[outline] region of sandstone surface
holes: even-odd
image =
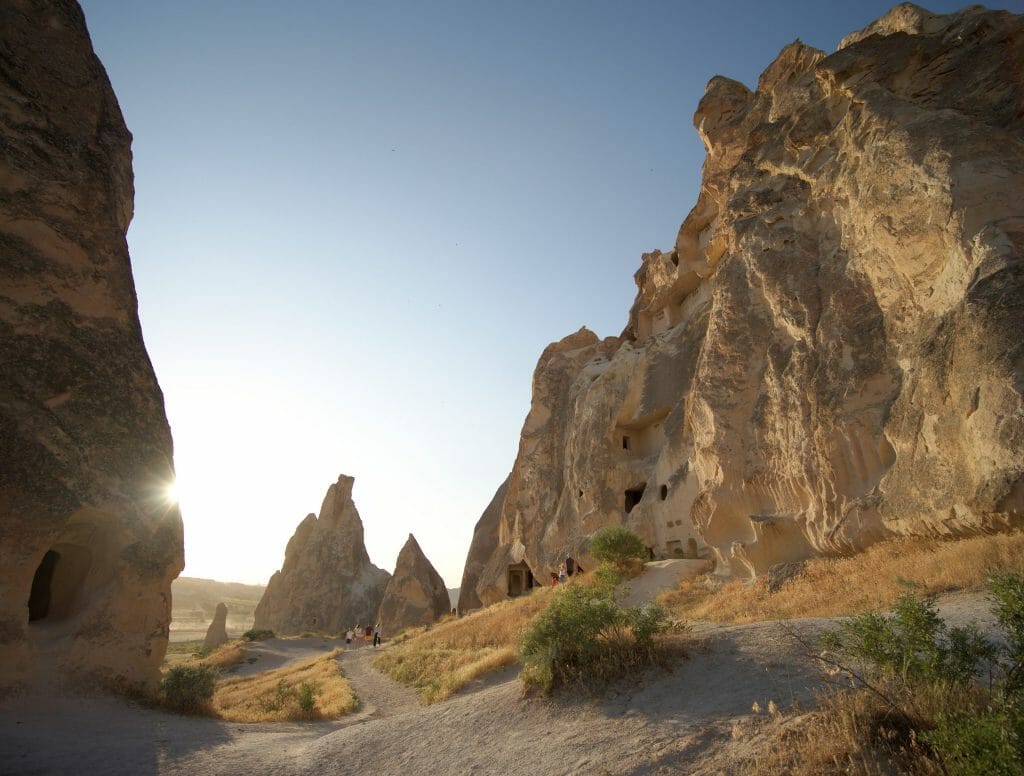
[[[426,557],[411,533],[397,558],[395,571],[387,585],[376,621],[380,623],[382,633],[391,636],[406,627],[428,625],[449,613],[450,600],[444,581]]]
[[[898,535],[945,536],[1004,529],[1024,522],[1024,80],[1024,18],[975,6],[943,17],[904,3],[844,42],[830,55],[795,41],[763,72],[754,91],[729,78],[713,77],[693,119],[707,152],[698,200],[683,222],[672,251],[645,254],[635,278],[639,290],[623,335],[603,341],[583,330],[547,348],[534,374],[533,397],[492,547],[476,587],[486,604],[511,594],[519,567],[544,580],[568,552],[586,565],[588,536],[603,525],[626,523],[643,535],[653,557],[710,557],[720,572],[748,577],[813,555],[853,553],[880,539]]]
[[[172,442],[161,393],[143,343],[126,237],[133,210],[131,138],[103,67],[94,54],[80,7],[68,0],[8,0],[0,8],[0,300],[0,687],[72,680],[143,688],[155,685],[166,648],[171,611],[170,584],[183,567],[182,524],[178,508],[163,496],[173,479]]]
[[[457,609],[460,614],[481,608],[482,604],[476,590],[483,569],[498,539],[498,526],[508,487],[508,476],[498,489],[476,524],[467,557],[460,587]]]
[[[273,575],[255,611],[254,628],[274,630],[278,635],[293,635],[308,631],[336,633],[357,623],[370,623],[379,608],[390,574],[371,563],[364,542],[363,525],[352,499],[353,477],[340,475],[337,482],[328,488],[318,516],[310,514],[300,524],[287,544],[283,568]]]
[[[223,603],[218,603],[213,619],[207,631],[204,641],[204,649],[209,650],[228,642],[228,638],[226,628],[226,624],[228,612],[227,606]]]

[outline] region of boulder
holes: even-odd
[[[445,583],[424,554],[411,533],[397,558],[395,571],[387,585],[376,620],[380,624],[382,634],[393,635],[406,627],[428,625],[449,613],[450,601]]]
[[[171,611],[170,584],[184,566],[182,524],[178,508],[165,495],[174,479],[171,438],[161,392],[143,342],[126,237],[133,210],[131,138],[104,69],[93,51],[81,9],[69,0],[42,3],[14,0],[0,4],[0,313],[0,688],[66,680],[144,690],[155,687],[166,648]]]
[[[272,576],[254,614],[254,629],[271,629],[280,635],[295,635],[307,631],[337,633],[357,623],[369,623],[380,605],[390,574],[371,563],[364,542],[363,525],[352,499],[353,477],[340,475],[337,482],[328,488],[318,516],[310,514],[300,524],[286,546],[283,568]]]
[[[640,533],[654,558],[713,558],[719,573],[751,578],[780,563],[856,552],[883,538],[908,535],[949,536],[1012,528],[1024,523],[1024,217],[1024,86],[1014,65],[1024,59],[1024,17],[974,6],[943,16],[903,3],[828,54],[795,41],[761,75],[755,90],[719,75],[710,81],[693,120],[707,153],[698,200],[683,222],[672,250],[646,253],[635,276],[638,292],[622,336],[603,341],[583,330],[547,348],[536,366],[532,399],[493,544],[478,576],[477,593],[485,605],[524,589],[521,578],[544,580],[568,552],[588,567],[587,539],[605,524],[626,524]]]
[[[209,650],[228,642],[228,636],[226,630],[226,623],[228,611],[226,605],[222,602],[217,604],[213,620],[210,625],[207,631],[204,642],[204,649]]]

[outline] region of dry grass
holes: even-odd
[[[753,747],[757,752],[737,767],[753,776],[771,776],[781,773],[803,776],[842,774],[881,776],[895,773],[929,776],[945,773],[943,767],[929,747],[920,740],[920,732],[932,729],[938,716],[953,709],[983,709],[988,702],[982,692],[946,685],[923,685],[913,688],[882,683],[878,688],[892,703],[867,689],[850,689],[824,694],[817,710],[810,713],[778,718],[766,724],[760,732],[760,744]]]
[[[375,659],[375,666],[396,680],[416,688],[427,704],[443,700],[478,677],[516,662],[518,642],[526,626],[551,600],[551,588],[540,588],[527,596],[499,603],[457,619],[448,619],[427,630],[406,631],[407,639],[391,647]]]
[[[770,593],[763,583],[752,585],[731,581],[716,591],[707,590],[700,580],[685,580],[677,590],[663,594],[659,599],[671,615],[679,619],[738,623],[809,616],[839,616],[892,606],[910,581],[915,583],[919,592],[929,594],[960,590],[980,590],[993,571],[1024,571],[1024,532],[1017,533],[979,536],[959,540],[901,539],[876,544],[864,552],[847,558],[815,559],[808,562],[802,576],[788,582],[777,593]]]
[[[314,658],[250,676],[224,679],[219,682],[212,701],[213,713],[222,719],[239,722],[261,722],[306,719],[334,719],[355,709],[357,700],[348,681],[342,676],[337,660],[341,650],[337,649]],[[299,699],[303,683],[312,683],[318,688],[312,709],[307,712],[300,705]]]
[[[193,641],[172,643],[168,645],[168,649],[161,668],[164,673],[173,666],[189,664],[209,665],[222,670],[241,663],[246,658],[247,654],[244,642],[230,642],[219,647],[209,653],[204,653],[202,641]]]

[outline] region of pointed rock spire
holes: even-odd
[[[398,557],[394,574],[387,585],[377,618],[384,635],[391,636],[406,627],[431,624],[449,612],[450,601],[444,581],[426,557],[412,534],[410,534]]]

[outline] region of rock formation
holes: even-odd
[[[622,337],[602,340],[583,330],[546,349],[535,372],[533,399],[498,525],[498,537],[476,585],[484,604],[509,595],[519,566],[544,578],[568,551],[587,565],[586,544],[594,529],[623,521],[641,534],[655,557],[708,555],[723,572],[746,576],[817,554],[844,554],[893,535],[953,535],[1018,526],[1024,517],[1024,187],[1024,18],[975,6],[942,17],[905,3],[843,42],[832,56],[795,41],[762,73],[755,91],[723,77],[712,78],[693,120],[707,151],[700,193],[671,251],[646,254],[636,276],[638,293]]]
[[[226,605],[222,602],[217,604],[216,610],[212,621],[207,631],[204,641],[204,649],[209,650],[228,642],[228,638],[226,627],[226,623],[228,611]]]
[[[498,527],[509,484],[508,476],[493,496],[491,501],[477,522],[467,556],[460,588],[457,609],[460,614],[481,608],[482,603],[476,591],[481,573],[493,549],[498,542]]]
[[[411,533],[397,558],[395,571],[387,585],[376,621],[380,623],[382,632],[390,637],[405,627],[428,625],[449,613],[450,601],[447,589],[443,580],[426,557]]]
[[[335,633],[355,624],[370,622],[379,608],[390,574],[371,563],[364,544],[363,525],[352,499],[353,477],[340,475],[338,481],[328,488],[318,517],[310,513],[300,524],[287,545],[283,567],[273,575],[255,611],[254,629],[272,629],[280,635],[293,635],[308,631]]]
[[[43,3],[14,0],[0,5],[0,321],[0,688],[57,678],[141,688],[154,686],[166,648],[171,609],[170,584],[183,567],[182,525],[178,509],[162,496],[174,477],[171,440],[162,396],[142,340],[126,236],[134,205],[130,136],[102,65],[94,55],[81,10],[70,0]]]

